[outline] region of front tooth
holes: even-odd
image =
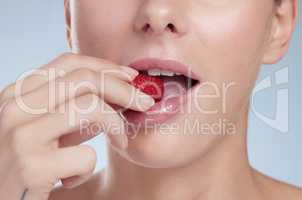
[[[174,76],[174,72],[171,71],[161,70],[161,75],[166,76]]]
[[[160,69],[152,69],[148,70],[148,75],[151,76],[160,76],[161,74],[161,73]]]

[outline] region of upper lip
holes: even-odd
[[[152,69],[158,69],[170,71],[175,73],[179,73],[184,75],[192,79],[199,80],[201,79],[190,69],[190,67],[178,61],[170,59],[147,58],[142,58],[134,61],[129,64],[128,66],[141,71],[146,71]]]

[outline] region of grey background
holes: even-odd
[[[259,82],[280,69],[288,67],[289,73],[289,82],[282,87],[288,88],[289,94],[289,103],[281,102],[281,112],[276,112],[276,104],[278,100],[276,96],[277,87],[272,87],[256,94],[254,105],[256,111],[272,118],[277,114],[281,116],[282,120],[287,120],[286,114],[282,111],[289,106],[289,131],[284,134],[273,127],[268,125],[252,112],[250,113],[249,134],[249,150],[250,160],[253,166],[264,173],[279,179],[302,187],[302,161],[301,157],[302,149],[302,137],[300,129],[301,117],[301,90],[302,80],[300,76],[302,75],[302,44],[302,25],[300,17],[288,55],[281,62],[276,65],[270,66],[264,66],[259,78]],[[0,88],[15,80],[19,75],[28,70],[36,68],[49,61],[61,53],[68,51],[65,38],[63,7],[63,0],[57,0],[46,1],[36,0],[28,0],[24,1],[10,0],[0,0]],[[104,138],[101,136],[89,142],[97,149],[99,160],[96,169],[100,169],[106,165],[106,152],[104,142]],[[287,76],[283,72],[282,76]]]

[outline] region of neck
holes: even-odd
[[[164,169],[152,169],[138,166],[126,160],[113,150],[109,148],[109,167],[105,169],[106,175],[104,184],[108,199],[117,200],[117,199],[132,200],[155,200],[178,199],[197,200],[202,199],[206,200],[219,199],[231,200],[247,199],[247,196],[254,199],[256,193],[252,175],[253,171],[250,166],[248,160],[246,146],[246,140],[247,122],[248,114],[246,108],[237,125],[237,134],[229,136],[220,136],[225,137],[221,143],[193,162],[185,167]]]

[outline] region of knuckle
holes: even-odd
[[[73,53],[67,52],[62,54],[58,57],[58,61],[62,62],[63,63],[68,63],[72,65],[77,63],[80,62],[80,55],[75,54]]]
[[[60,61],[61,60],[65,60],[65,61],[74,59],[75,55],[75,54],[68,52],[66,52],[62,54],[59,56]]]
[[[90,69],[86,68],[79,68],[81,69],[77,69],[74,73],[77,77],[80,77],[86,80],[93,81],[96,79],[96,72]]]
[[[2,126],[6,125],[10,124],[10,120],[14,118],[15,109],[14,105],[15,107],[15,102],[12,97],[11,99],[7,100],[2,104],[0,108],[1,108],[0,111],[0,127],[4,127]]]
[[[78,114],[80,119],[84,119],[93,120],[93,121],[97,120],[101,110],[101,102],[100,104],[101,99],[100,98],[97,94],[93,93],[88,93],[78,98],[75,106],[77,106],[76,114]]]
[[[94,103],[96,103],[97,109],[99,106],[100,99],[98,95],[92,92],[91,92],[89,93],[88,93],[83,96],[82,97],[83,104],[86,106],[90,106]]]
[[[43,161],[40,156],[36,155],[25,155],[15,158],[15,164],[14,166],[16,170],[16,174],[15,175],[21,183],[23,185],[27,187],[28,188],[34,188],[38,187],[41,189],[45,190],[46,192],[51,190],[58,179],[57,179],[50,173],[44,173],[43,168],[41,165]],[[37,174],[41,174],[38,177]]]
[[[24,134],[24,132],[19,128],[13,128],[13,129],[10,134],[11,140],[11,148],[14,153],[18,156],[23,154],[24,152],[22,147],[24,144],[25,138],[24,138],[26,134]]]
[[[90,115],[91,115],[93,119],[97,119],[99,114],[100,114],[102,108],[101,104],[101,100],[99,96],[98,95],[93,93],[89,93],[88,95],[87,93],[87,108],[88,106],[91,110]]]
[[[96,166],[97,156],[96,151],[92,148],[88,146],[84,146],[86,152],[85,156],[86,154],[85,160],[86,158],[86,165],[83,165],[84,169],[83,168],[83,172],[88,173],[92,172],[93,170],[94,172],[95,164]]]
[[[2,104],[2,108],[1,113],[6,116],[8,114],[13,113],[15,104],[15,102],[13,98],[11,98],[7,100]]]
[[[18,171],[22,182],[26,185],[28,186],[32,185],[33,181],[32,183],[33,178],[37,172],[35,168],[36,164],[37,164],[34,159],[35,158],[29,157],[18,157],[17,161],[16,159]]]
[[[0,94],[0,106],[6,102],[8,98],[10,98],[12,94],[11,89],[12,91],[11,87],[12,89],[13,85],[11,85],[7,87],[2,90]]]
[[[97,82],[97,76],[95,71],[85,68],[79,68],[81,69],[76,69],[70,76],[71,81],[72,79],[72,88],[74,92],[79,92],[85,94],[89,93],[93,93],[97,94],[99,90]]]
[[[102,101],[101,100],[100,94],[95,90],[88,90],[86,94],[85,94],[87,99],[90,99],[94,100],[98,102]]]

